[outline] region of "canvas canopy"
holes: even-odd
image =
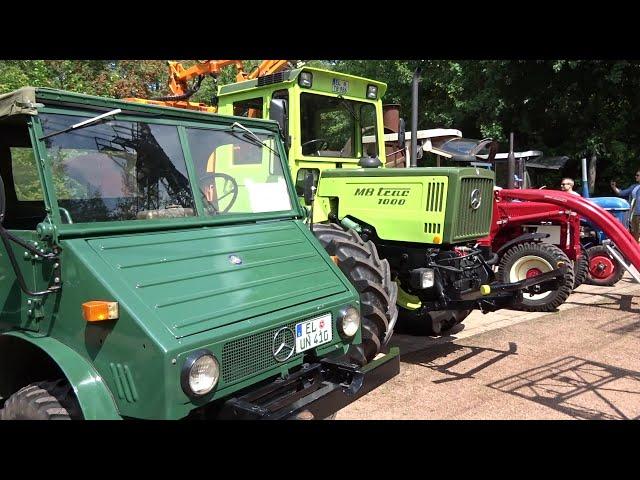
[[[37,115],[36,102],[36,88],[32,87],[24,87],[14,91],[0,95],[0,120],[15,115]]]

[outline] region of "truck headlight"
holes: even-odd
[[[430,288],[434,286],[434,269],[430,268],[418,268],[410,271],[410,283],[413,288],[420,289],[425,289]]]
[[[341,312],[337,324],[338,330],[343,337],[352,338],[357,332],[361,321],[359,311],[353,307],[349,307]]]
[[[214,355],[210,351],[202,349],[191,353],[187,358],[184,364],[181,375],[181,385],[185,393],[190,397],[198,397],[208,393],[217,385],[219,378],[219,364]]]
[[[309,88],[312,86],[313,76],[311,72],[301,72],[298,79],[298,82],[300,86],[305,88]]]
[[[377,97],[378,91],[378,87],[374,85],[368,85],[367,88],[367,98],[375,100]]]

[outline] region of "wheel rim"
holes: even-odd
[[[597,255],[589,259],[589,272],[592,278],[595,278],[599,280],[606,280],[614,275],[616,267],[614,261],[609,257],[605,255]]]
[[[553,270],[552,265],[541,257],[533,255],[526,255],[517,260],[510,269],[509,274],[509,280],[511,284],[525,279],[534,277]],[[524,295],[524,301],[530,300],[531,301],[541,300],[552,294],[552,290],[538,294],[531,295],[527,294]]]

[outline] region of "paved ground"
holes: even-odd
[[[485,315],[475,312],[466,319],[462,328],[446,337],[437,338],[397,335],[392,342],[401,348],[401,373],[392,380],[339,412],[336,419],[640,419],[640,286],[626,276],[616,287],[581,286],[555,314],[528,313],[505,310]]]

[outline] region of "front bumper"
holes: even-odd
[[[232,398],[226,401],[218,417],[222,419],[263,419],[276,420],[301,418],[312,419],[323,419],[343,408],[397,375],[400,367],[398,347],[392,347],[388,353],[363,367],[340,361],[325,358],[316,363],[306,364],[297,372],[285,378],[280,379],[241,396]]]

